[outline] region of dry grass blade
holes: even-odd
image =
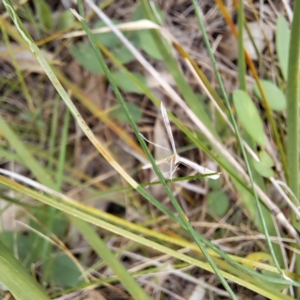
[[[155,29],[160,30],[161,28],[160,26],[148,20],[138,20],[138,21],[123,23],[115,26],[121,31],[134,31],[146,29]],[[69,33],[63,34],[65,35],[60,36],[60,39],[68,39],[76,37],[86,36],[86,32],[81,30],[82,31],[76,31]],[[109,27],[102,27],[104,28],[99,28],[91,30],[93,34],[95,34],[111,32],[113,30]]]
[[[172,132],[169,119],[164,105],[162,101],[161,104],[161,111],[162,115],[166,130],[168,134],[168,136],[172,146],[173,153],[176,157],[177,153],[175,143]]]

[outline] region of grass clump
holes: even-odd
[[[291,299],[299,296],[298,253],[299,234],[298,171],[298,102],[299,54],[299,21],[290,17],[290,7],[277,5],[280,17],[266,4],[269,13],[262,16],[259,12],[267,8],[254,3],[245,5],[241,0],[230,8],[218,0],[215,4],[203,2],[200,6],[194,1],[176,6],[160,6],[144,0],[128,6],[129,1],[106,1],[99,7],[89,0],[79,2],[69,12],[62,4],[50,6],[43,0],[15,5],[6,0],[2,2],[7,12],[0,18],[3,40],[2,63],[9,76],[1,82],[3,91],[0,124],[2,137],[0,178],[2,199],[1,266],[7,271],[0,276],[0,281],[16,299],[37,299],[101,294],[110,299],[150,299],[158,297],[173,299],[187,299],[202,293],[215,299],[263,296],[270,299]],[[165,160],[172,136],[176,142],[171,142],[173,155]],[[150,161],[150,171],[143,168]],[[237,17],[238,24],[233,24],[233,17]],[[165,169],[161,161],[168,163]]]

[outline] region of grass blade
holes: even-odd
[[[15,257],[12,255],[11,251],[6,248],[0,240],[0,265],[1,269],[0,276],[0,282],[7,288],[11,291],[15,299],[22,300],[30,300],[35,299],[48,300],[50,299],[42,288]]]
[[[297,198],[299,195],[299,104],[300,90],[299,86],[300,70],[299,66],[300,52],[300,19],[295,16],[293,19],[291,33],[288,67],[287,94],[287,152],[288,156],[289,180],[289,186]],[[295,6],[294,11],[296,12],[300,10],[300,1],[295,1]]]
[[[289,174],[288,181],[290,188],[297,198],[299,197],[299,110],[300,88],[299,82],[300,74],[300,69],[299,65],[300,57],[300,20],[296,12],[300,12],[300,1],[298,0],[295,4],[294,10],[295,14],[292,22],[290,43],[289,50],[288,70],[287,85],[287,147],[288,169]],[[299,231],[300,229],[299,221],[293,211],[292,213],[292,223]],[[300,270],[300,257],[299,253],[296,257],[296,268],[299,273]],[[300,289],[298,289],[298,300],[300,296]],[[299,250],[299,245],[297,247]]]

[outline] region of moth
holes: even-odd
[[[177,167],[181,164],[191,168],[201,174],[213,174],[206,177],[215,180],[219,179],[220,174],[215,172],[196,163],[190,160],[179,155],[176,150],[175,143],[172,132],[169,119],[163,102],[161,102],[161,111],[165,127],[171,144],[173,154],[170,156],[161,160],[155,162],[158,165],[164,163],[168,163],[170,166],[170,179],[171,179]],[[141,136],[148,142],[165,150],[170,151],[170,150],[161,146],[157,145],[153,143],[148,140],[140,133]],[[147,164],[141,169],[147,169],[153,166],[151,164]]]

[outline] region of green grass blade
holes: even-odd
[[[291,33],[288,67],[287,92],[287,151],[288,157],[289,179],[289,186],[294,193],[296,197],[299,197],[299,105],[300,93],[299,86],[300,70],[299,66],[300,52],[300,20],[296,15],[293,19]],[[294,12],[300,12],[300,1],[298,0],[295,3]]]
[[[57,130],[58,120],[59,105],[60,101],[59,102],[59,97],[55,97],[54,104],[51,121],[51,125],[49,143],[49,153],[48,166],[51,170],[53,168],[53,164],[55,151],[55,143]]]
[[[66,153],[68,140],[68,135],[70,119],[70,114],[68,109],[66,109],[65,116],[64,124],[62,132],[62,135],[60,143],[60,149],[58,165],[57,174],[56,178],[57,190],[60,190],[63,180],[65,164]]]
[[[15,299],[20,300],[33,300],[31,299],[49,300],[50,299],[42,288],[15,257],[12,255],[11,251],[6,248],[0,240],[0,266],[1,270],[0,275],[0,281],[4,286],[10,290]]]
[[[300,91],[299,87],[300,69],[299,65],[300,57],[300,19],[297,14],[300,10],[300,1],[296,0],[294,8],[294,15],[291,28],[291,34],[289,50],[287,85],[287,148],[288,170],[289,175],[288,178],[288,182],[289,186],[297,199],[299,196],[299,107]],[[293,211],[292,214],[292,223],[297,229],[299,232],[300,228],[299,221]],[[299,273],[300,270],[300,257],[299,253],[296,257],[296,268]],[[300,296],[300,289],[298,289],[298,300]],[[297,248],[299,250],[299,244]]]
[[[277,20],[276,29],[276,50],[281,71],[284,80],[287,80],[288,75],[288,62],[289,58],[290,36],[290,31],[289,24],[285,18],[284,16],[279,16]]]

